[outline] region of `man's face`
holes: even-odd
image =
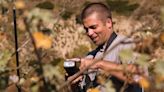
[[[105,21],[100,20],[100,17],[99,19],[97,13],[94,13],[90,15],[83,20],[83,24],[87,34],[96,45],[100,45],[104,43],[108,40],[110,35],[111,35],[112,31],[112,24],[111,19],[103,20]]]

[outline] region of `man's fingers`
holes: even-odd
[[[71,82],[73,83],[71,84],[74,84],[80,81],[82,81],[82,76],[80,76]]]
[[[74,84],[80,81],[82,81],[82,76],[77,77],[79,78],[74,79],[71,83],[72,84]],[[68,80],[69,80],[73,77],[71,75],[69,78],[68,76]]]
[[[80,70],[84,69],[85,66],[84,63],[81,63],[79,68]]]
[[[80,62],[82,60],[79,58],[73,58],[69,59],[65,59],[68,61]]]

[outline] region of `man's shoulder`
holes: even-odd
[[[122,46],[125,47],[127,46],[125,45],[134,45],[134,39],[131,37],[127,37],[129,36],[119,34],[118,36],[117,34],[117,37],[114,43],[112,44],[117,44],[122,47]]]
[[[124,42],[131,41],[133,41],[133,38],[129,37],[125,35],[118,34],[116,40]]]

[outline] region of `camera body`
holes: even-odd
[[[79,67],[78,69],[76,62],[72,60],[68,60],[64,61],[64,68],[66,71],[68,75],[66,77],[67,80],[67,77],[71,76],[78,72],[79,71]]]

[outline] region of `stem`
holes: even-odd
[[[17,32],[17,28],[16,15],[16,8],[14,6],[13,11],[13,15],[14,29],[15,42],[15,46],[16,58],[16,67],[19,67],[19,54],[17,50],[18,49],[18,45]],[[18,68],[17,70],[17,75],[19,78],[20,80],[20,72]],[[18,90],[18,92],[21,92],[21,88],[17,85],[16,86]]]

